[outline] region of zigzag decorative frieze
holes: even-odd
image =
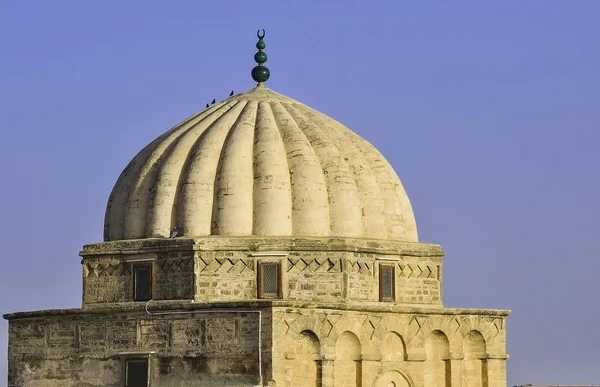
[[[336,259],[326,258],[322,259],[292,258],[288,258],[288,272],[293,271],[301,272],[305,271],[310,272],[341,272],[341,259]]]
[[[438,275],[439,265],[416,264],[412,263],[407,264],[405,263],[399,263],[399,277],[404,278],[427,278],[438,279]]]
[[[368,335],[369,339],[372,340],[376,330],[381,320],[381,317],[372,317],[368,319],[363,323],[363,328]],[[368,320],[368,325],[367,323]]]
[[[455,317],[451,320],[450,327],[450,333],[454,334],[458,332],[460,330],[461,326],[461,324],[458,318],[456,317]]]
[[[372,275],[373,273],[373,264],[368,262],[349,261],[349,272],[351,273],[368,274]]]
[[[252,259],[219,258],[199,258],[198,265],[199,272],[206,272],[223,273],[238,274],[247,271],[254,271],[254,263]]]
[[[91,277],[93,276],[97,277],[104,276],[111,276],[115,275],[119,276],[124,275],[130,275],[131,273],[128,267],[125,269],[125,267],[130,265],[123,265],[120,263],[115,264],[107,263],[101,263],[95,262],[93,263],[86,263],[87,277]],[[127,274],[123,274],[124,269],[127,270]]]
[[[420,315],[416,315],[411,318],[411,319],[409,323],[409,328],[413,329],[412,334],[412,336],[416,336],[420,331],[424,325],[428,318],[428,316]]]
[[[120,275],[123,276],[130,276],[132,273],[130,264],[121,264],[120,267]]]
[[[186,258],[188,259],[170,260],[161,261],[158,266],[163,273],[168,274],[180,272],[188,272],[193,271],[194,265],[193,258]]]
[[[487,317],[483,317],[482,320],[482,324],[485,328],[485,331],[493,338],[497,336],[503,329],[503,320],[500,318]]]

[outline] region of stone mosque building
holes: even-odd
[[[9,320],[8,387],[186,387],[190,386],[355,387],[506,387],[505,321],[509,311],[447,308],[442,304],[442,251],[439,245],[419,242],[415,220],[409,199],[394,169],[370,143],[330,117],[262,85],[269,77],[263,32],[259,37],[252,76],[259,86],[211,105],[170,129],[139,152],[120,175],[107,202],[103,242],[85,245],[82,251],[83,295],[82,308],[12,313],[3,316]]]

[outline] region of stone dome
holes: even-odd
[[[417,229],[410,202],[396,173],[384,157],[368,142],[335,120],[305,105],[262,86],[233,96],[190,117],[156,139],[138,153],[121,174],[111,193],[106,210],[104,236],[105,241],[146,238],[168,238],[172,229],[177,228],[177,237],[232,236],[341,237],[395,240],[417,242]]]

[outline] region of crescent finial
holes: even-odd
[[[255,61],[256,61],[258,65],[253,68],[251,73],[252,77],[259,84],[256,86],[260,86],[270,78],[270,72],[268,68],[263,65],[267,60],[267,54],[263,51],[266,47],[264,40],[266,33],[264,29],[262,29],[262,35],[260,30],[257,31],[258,42],[256,43],[256,47],[258,51],[254,56]]]

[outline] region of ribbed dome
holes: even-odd
[[[338,122],[307,106],[264,87],[260,86],[249,91],[233,96],[187,119],[152,142],[134,158],[120,176],[110,196],[105,217],[104,240],[168,237],[172,228],[177,226],[178,236],[195,237],[213,235],[242,236],[330,236],[417,241],[417,230],[411,205],[398,177],[388,162],[371,144]]]

